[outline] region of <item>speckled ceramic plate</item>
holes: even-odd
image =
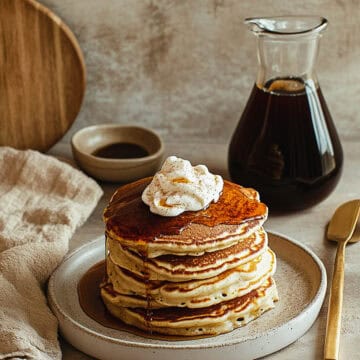
[[[80,278],[90,267],[104,258],[104,241],[102,237],[91,242],[78,249],[67,257],[50,278],[48,292],[50,306],[58,318],[62,335],[74,346],[80,350],[99,359],[150,360],[183,360],[187,359],[226,360],[254,359],[269,354],[289,345],[304,334],[311,326],[317,317],[323,302],[326,290],[326,272],[324,266],[314,253],[299,243],[279,234],[269,233],[269,245],[277,254],[278,265],[275,277],[280,299],[273,310],[267,312],[244,327],[222,335],[194,340],[170,341],[150,339],[129,333],[104,327],[87,316],[81,309],[77,294],[77,285]]]

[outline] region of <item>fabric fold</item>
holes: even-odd
[[[45,292],[46,283],[50,275],[59,264],[68,250],[69,241],[76,229],[85,222],[94,209],[102,195],[102,190],[96,182],[71,166],[52,157],[32,150],[21,151],[6,147],[0,147],[0,319],[0,359],[61,359],[61,352],[57,336],[57,320],[48,307]]]

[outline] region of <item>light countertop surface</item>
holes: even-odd
[[[344,157],[344,167],[342,176],[336,189],[326,200],[314,207],[303,211],[280,215],[273,215],[269,208],[269,218],[265,224],[266,230],[279,232],[304,244],[316,253],[323,262],[326,268],[328,277],[328,289],[324,304],[316,321],[309,331],[295,342],[287,347],[265,358],[282,360],[295,359],[319,359],[323,357],[323,349],[325,334],[329,287],[331,283],[332,272],[336,249],[336,244],[328,242],[325,237],[326,226],[335,209],[342,203],[349,200],[359,198],[360,168],[359,143],[355,141],[343,141]],[[340,359],[359,359],[360,309],[359,295],[360,291],[360,244],[351,244],[347,247],[346,254],[345,283],[340,350]],[[194,164],[206,164],[213,173],[221,174],[224,178],[228,178],[227,169],[227,145],[220,144],[167,143],[165,155],[173,154],[188,159]],[[105,193],[97,207],[89,219],[75,234],[70,243],[70,251],[104,233],[104,226],[102,222],[102,212],[114,191],[121,184],[112,184],[100,183]],[[61,338],[63,359],[75,360],[80,359],[90,359],[92,358],[78,351]],[[59,142],[49,153],[54,155],[71,160],[70,145],[64,142]],[[354,236],[360,236],[360,225],[359,223]]]

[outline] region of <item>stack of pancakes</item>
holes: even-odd
[[[164,217],[153,214],[141,199],[142,192],[152,179],[146,178],[119,188],[113,196],[104,213],[106,228],[106,277],[101,287],[101,296],[109,312],[124,322],[144,330],[169,335],[191,336],[198,335],[215,335],[230,331],[251,321],[267,310],[274,307],[274,302],[278,299],[276,286],[272,277],[276,267],[276,259],[274,254],[268,247],[267,235],[262,226],[267,217],[267,207],[259,201],[259,197],[256,191],[225,181],[222,195],[216,203],[211,203],[207,209],[193,212],[185,212],[175,217]]]

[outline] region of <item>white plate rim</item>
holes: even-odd
[[[56,277],[64,265],[79,253],[83,252],[87,248],[94,247],[100,240],[104,241],[104,236],[100,236],[79,247],[64,257],[63,261],[56,269],[51,276],[48,283],[48,299],[53,312],[57,312],[62,316],[64,320],[69,322],[80,330],[95,338],[105,340],[119,346],[152,349],[183,350],[192,349],[201,350],[224,347],[241,344],[243,339],[236,339],[222,343],[210,344],[182,344],[180,340],[170,344],[133,343],[125,341],[120,338],[114,338],[97,332],[81,324],[64,311],[57,301],[55,294],[55,285]],[[285,323],[279,325],[268,330],[267,335],[271,337],[283,328],[289,328],[314,307],[315,305],[320,303],[319,310],[321,307],[325,297],[327,285],[327,278],[325,266],[315,253],[305,245],[290,237],[281,233],[275,231],[267,230],[267,233],[271,234],[291,243],[300,248],[309,255],[320,270],[320,284],[315,294],[309,303],[295,316]],[[246,341],[252,341],[261,336],[261,333],[247,339]],[[295,339],[278,348],[278,350],[283,348],[297,339]],[[90,264],[89,267],[95,264]]]

